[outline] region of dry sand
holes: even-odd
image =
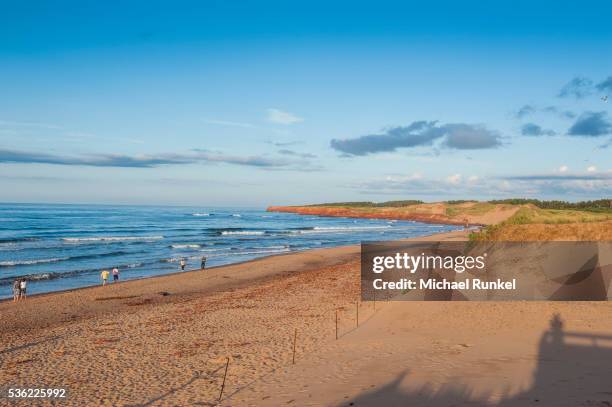
[[[237,406],[358,406],[362,407],[493,406],[590,406],[604,407],[612,405],[612,310],[610,303],[563,303],[509,302],[505,303],[449,302],[394,302],[379,305],[379,310],[357,329],[296,364],[269,375],[225,404]]]
[[[236,265],[35,297],[21,303],[0,302],[0,385],[67,387],[70,398],[56,405],[79,406],[199,406],[217,405],[226,357],[231,360],[222,405],[231,406],[345,406],[464,405],[465,399],[476,402],[468,405],[570,405],[603,406],[612,401],[612,308],[609,303],[376,303],[359,304],[360,326],[356,328],[356,302],[359,297],[359,246],[349,246],[266,258]],[[429,237],[436,240],[465,238],[465,231]],[[580,333],[575,339],[582,345],[572,348],[565,345],[569,331]],[[549,327],[554,314],[559,314],[565,325]],[[297,329],[296,365],[292,365],[292,344]],[[340,339],[335,341],[335,312],[338,308]],[[31,402],[10,403],[0,398],[0,405],[38,405]],[[546,332],[550,345],[542,349],[540,342]],[[592,333],[611,335],[594,338]]]

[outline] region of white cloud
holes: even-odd
[[[449,176],[445,179],[451,184],[456,185],[460,183],[462,178],[461,174],[454,174]]]
[[[404,176],[394,175],[390,175],[385,178],[386,181],[400,183],[413,181],[422,179],[423,178],[421,174],[419,173],[413,173],[415,174]]]
[[[588,167],[587,168],[587,172],[596,172],[597,170],[598,169],[594,166],[590,166]]]
[[[568,170],[568,166],[564,165],[560,166],[562,167],[559,167],[558,171],[564,173],[562,172],[567,172]]]
[[[247,128],[256,128],[256,126],[252,124],[248,123],[230,121],[211,119],[203,119],[203,122],[209,124],[224,126],[236,127]]]
[[[406,196],[411,195],[429,197],[426,199],[447,199],[454,197],[458,199],[515,197],[519,196],[530,197],[537,197],[541,199],[563,199],[569,195],[585,199],[600,199],[604,196],[608,196],[612,191],[612,172],[575,173],[555,171],[547,174],[529,174],[509,176],[499,176],[491,178],[479,177],[477,182],[470,182],[473,177],[462,177],[459,173],[443,178],[430,178],[409,176],[391,176],[381,179],[363,180],[350,186],[365,194],[372,194]]]
[[[273,108],[269,108],[267,111],[267,118],[270,122],[279,124],[288,125],[298,123],[304,121],[304,119],[294,114],[277,109]]]
[[[58,130],[63,129],[63,126],[61,126],[54,124],[38,122],[13,121],[0,120],[0,126],[17,127],[32,127],[45,129]]]

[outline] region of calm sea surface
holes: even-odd
[[[207,256],[207,266],[215,266],[243,261],[259,257],[314,248],[337,246],[358,243],[363,240],[388,240],[425,235],[458,229],[453,226],[424,224],[416,222],[319,217],[279,213],[269,213],[259,209],[229,208],[128,206],[8,204],[0,204],[0,298],[11,296],[12,283],[16,277],[25,277],[29,280],[28,293],[38,293],[99,284],[101,270],[119,266],[122,281],[178,271],[180,258],[186,260],[188,269],[199,268],[201,257]]]

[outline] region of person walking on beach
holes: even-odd
[[[19,300],[21,291],[20,286],[20,279],[16,279],[13,284],[13,302],[17,302]]]
[[[185,269],[186,263],[184,259],[181,259],[180,261],[180,265],[181,271],[184,271]]]
[[[26,295],[27,283],[26,279],[21,279],[19,289],[20,287],[20,299],[26,299]]]
[[[106,285],[108,279],[110,274],[108,270],[103,270],[101,273],[102,284],[103,286]]]
[[[115,282],[119,280],[119,271],[117,267],[112,268],[113,282]]]
[[[201,259],[201,269],[204,270],[205,268],[207,258],[204,255]]]

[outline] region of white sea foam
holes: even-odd
[[[322,227],[316,226],[315,225],[314,230],[320,230],[327,231],[325,230],[336,231],[343,231],[348,230],[346,231],[355,230],[367,230],[386,229],[392,227],[389,225],[382,225],[380,226],[362,226],[348,227],[340,226]]]
[[[50,273],[42,273],[40,274],[28,276],[29,279],[32,280],[44,280],[52,278]]]
[[[199,217],[206,217],[211,215],[208,213],[193,213],[192,216]]]
[[[230,254],[235,255],[239,255],[237,256],[246,255],[253,255],[266,254],[281,253],[288,252],[291,250],[288,248],[282,248],[284,249],[264,250],[256,250],[250,251],[234,252]]]
[[[229,247],[220,247],[218,248],[205,248],[198,250],[201,252],[206,252],[204,253],[213,252],[220,252],[224,251],[233,250]]]
[[[144,265],[144,263],[138,262],[140,263],[135,263],[129,264],[128,263],[127,268],[133,268],[140,267]]]
[[[202,246],[198,244],[174,244],[170,246],[175,249],[194,248],[199,248]]]
[[[292,233],[302,234],[325,233],[331,233],[354,232],[374,230],[380,230],[392,228],[392,225],[383,225],[381,226],[333,226],[329,227],[317,226],[312,229],[292,231]]]
[[[222,231],[221,234],[224,235],[263,235],[266,233],[263,231]]]
[[[158,236],[115,236],[93,237],[76,238],[72,237],[63,238],[60,240],[67,242],[75,243],[82,242],[103,242],[126,241],[140,241],[157,240],[162,239],[165,237],[160,235]]]
[[[271,246],[257,246],[251,248],[253,249],[284,249],[289,248],[289,245],[273,245]]]
[[[67,256],[62,258],[37,259],[33,260],[25,260],[3,261],[0,262],[0,266],[6,266],[4,267],[12,266],[25,265],[29,265],[49,263],[64,261],[69,259]]]

